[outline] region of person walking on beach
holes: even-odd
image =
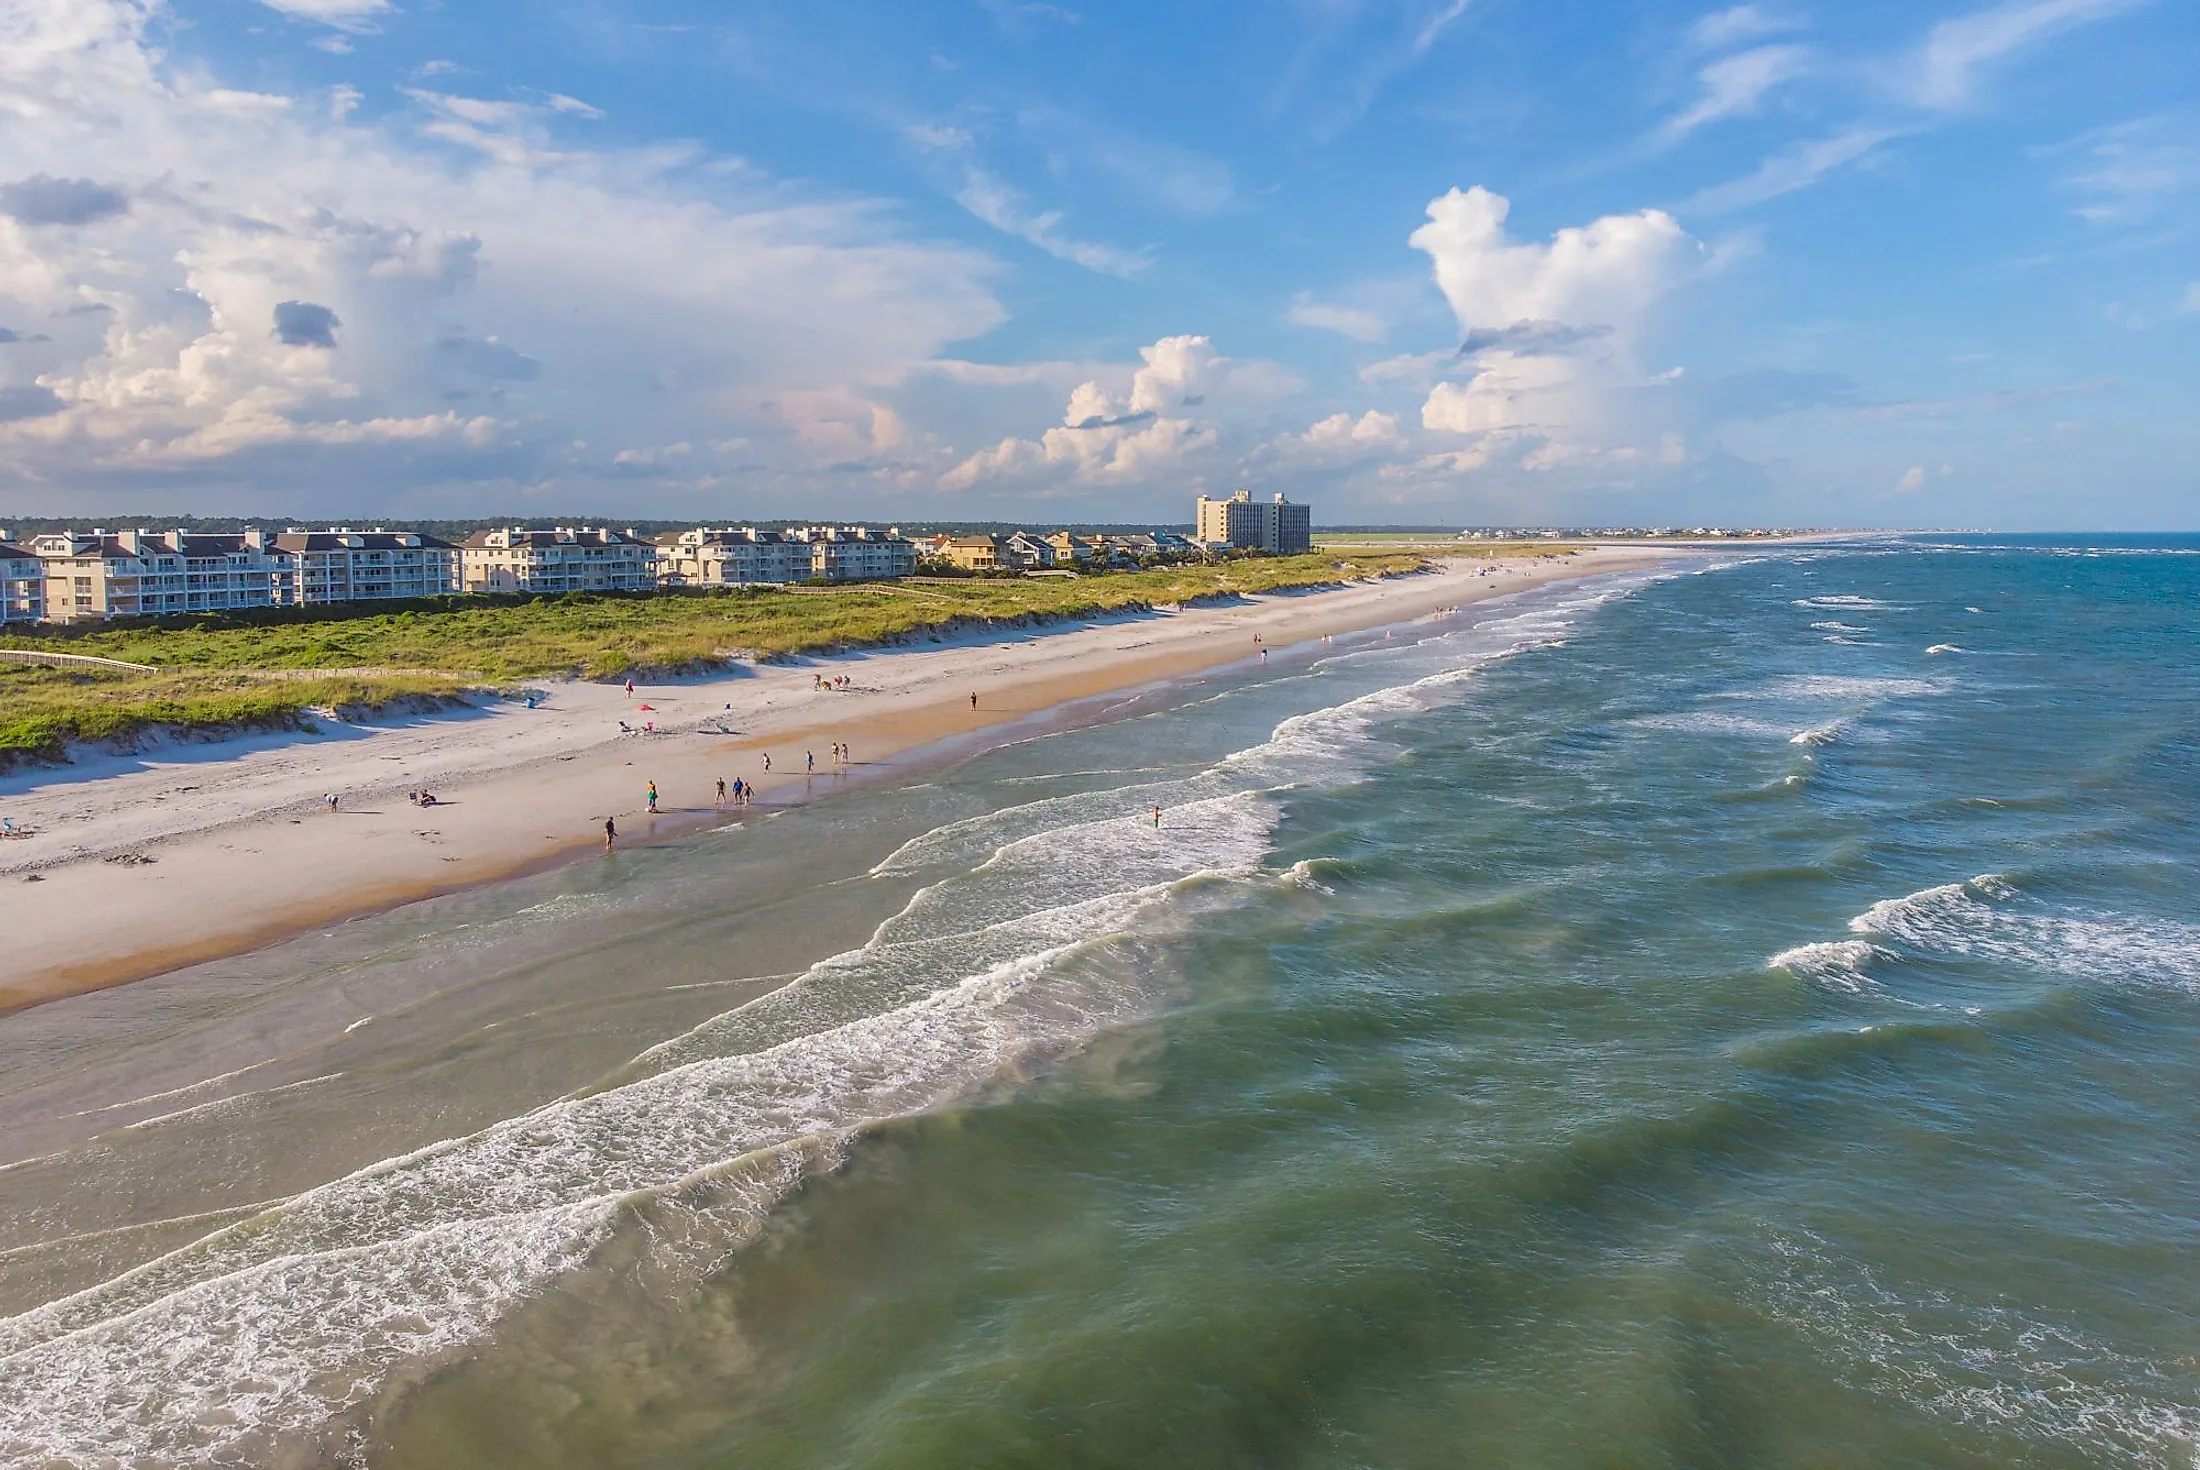
[[[646,797],[648,812],[653,815],[658,814],[659,792],[653,780],[647,783]]]
[[[975,711],[978,706],[978,695],[974,692],[969,695],[971,708]]]
[[[714,804],[721,807],[727,804],[728,796],[727,782],[721,777],[716,779],[716,792],[714,800]]]
[[[611,852],[614,847],[616,836],[615,818],[607,817],[604,822],[604,832],[605,848],[607,853]]]
[[[772,769],[772,761],[768,752],[762,754],[762,762],[764,771],[768,774]]]
[[[631,698],[635,691],[634,681],[629,677],[624,682],[624,691],[627,697]]]
[[[814,773],[814,752],[805,751],[805,764],[806,774]]]
[[[1152,815],[1152,820],[1154,828],[1158,830],[1161,824],[1162,814],[1162,809],[1158,804],[1153,808]]]

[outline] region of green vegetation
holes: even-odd
[[[440,599],[392,612],[338,608],[96,625],[0,638],[0,647],[86,654],[155,666],[155,674],[0,665],[0,760],[59,757],[68,741],[127,738],[150,727],[278,727],[299,725],[316,708],[374,709],[398,700],[455,696],[463,688],[545,677],[614,678],[637,670],[698,668],[736,656],[772,657],[901,641],[978,624],[1123,611],[1237,593],[1307,587],[1416,569],[1422,558],[1409,552],[1356,550],[1065,578],[852,585],[828,589],[748,590],[654,595],[574,594],[556,598]]]

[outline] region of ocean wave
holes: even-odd
[[[2076,981],[2200,991],[2200,925],[2095,911],[2041,912],[2020,908],[2023,895],[2003,874],[1985,873],[1958,883],[1939,885],[1874,903],[1847,922],[1854,940],[1828,942],[1865,946],[1847,953],[1863,957],[1866,950],[1931,959],[1988,962]],[[1791,961],[1806,954],[1822,968],[1833,960],[1837,950],[1806,945],[1774,957],[1769,966],[1795,968]]]
[[[1861,633],[1871,631],[1867,628],[1834,620],[1813,622],[1809,627],[1815,631],[1842,633]]]
[[[2190,1401],[2190,1391],[2143,1354],[2128,1351],[2006,1300],[1972,1303],[1941,1289],[1901,1291],[1808,1232],[1782,1232],[1772,1240],[1772,1271],[1759,1289],[1771,1314],[1822,1347],[1840,1380],[1859,1391],[1893,1397],[1913,1409],[1969,1425],[1983,1433],[2069,1449],[2102,1463],[2191,1464],[2200,1450],[2200,1405]]]
[[[1766,962],[1766,969],[1785,970],[1834,988],[1853,992],[1877,988],[1865,971],[1865,965],[1886,952],[1867,941],[1851,939],[1808,943],[1777,953]]]
[[[1962,654],[1966,651],[1960,647],[1951,643],[1942,643],[1930,646],[1926,651],[1928,655]]]
[[[1866,596],[1851,594],[1836,594],[1793,599],[1790,605],[1807,608],[1867,610],[1895,610],[1899,605]]]
[[[1839,739],[1849,722],[1844,719],[1839,719],[1805,729],[1788,736],[1789,744],[1811,747],[1820,747],[1832,744]]]
[[[0,1462],[253,1462],[312,1455],[332,1424],[370,1404],[401,1369],[452,1354],[479,1340],[513,1304],[588,1261],[638,1203],[692,1190],[702,1178],[724,1181],[726,1230],[737,1233],[864,1126],[956,1101],[1033,1058],[1057,1054],[1149,1010],[1154,996],[1120,965],[1068,965],[1165,922],[1167,913],[1260,862],[1276,812],[1259,792],[1173,808],[1162,830],[1128,819],[1080,823],[1010,841],[976,869],[920,890],[861,947],[818,963],[793,982],[642,1055],[601,1088],[356,1172],[274,1205],[92,1288],[0,1321]]]
[[[1532,609],[1425,640],[1416,645],[1452,654],[1447,668],[1279,721],[1265,740],[1231,753],[1197,773],[1101,790],[1041,798],[952,822],[908,840],[870,869],[873,876],[916,874],[933,867],[964,862],[1022,835],[1054,829],[1066,823],[1130,817],[1255,789],[1272,790],[1353,780],[1390,749],[1374,733],[1382,722],[1425,712],[1446,702],[1495,662],[1559,643],[1579,613],[1633,590],[1622,586],[1586,592],[1553,607]],[[1334,663],[1397,654],[1399,650],[1379,649],[1338,656]]]
[[[1874,701],[1888,698],[1913,697],[1943,693],[1947,686],[1939,680],[1896,676],[1858,676],[1798,674],[1778,677],[1752,689],[1733,691],[1724,698],[1781,698],[1811,700]]]

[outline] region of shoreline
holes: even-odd
[[[1688,556],[1686,550],[1601,547],[1527,565],[1445,559],[1431,572],[1305,593],[1265,594],[1227,603],[742,668],[722,676],[638,685],[631,701],[618,685],[557,684],[543,710],[502,706],[314,734],[260,736],[96,760],[93,771],[17,772],[0,785],[0,808],[37,832],[0,852],[0,926],[11,960],[0,988],[0,1014],[265,948],[314,929],[545,869],[601,851],[604,818],[616,819],[624,848],[914,775],[1028,731],[1077,722],[1078,706],[1257,661],[1264,651],[1289,659],[1331,638],[1396,625],[1539,586],[1638,569]],[[758,787],[753,807],[716,807],[713,782],[741,777]],[[818,691],[812,678],[829,670],[850,678],[846,691]],[[620,735],[619,719],[659,722],[656,735]],[[408,789],[435,789],[436,807],[403,806]],[[656,817],[642,809],[649,780],[665,795]],[[833,742],[848,744],[853,764],[829,762]],[[327,790],[343,797],[333,814],[319,798]],[[805,750],[819,756],[815,774],[803,770]]]

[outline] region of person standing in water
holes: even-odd
[[[727,782],[721,777],[716,779],[716,791],[714,804],[721,807],[727,804],[728,796]]]
[[[1153,808],[1152,815],[1152,820],[1154,828],[1158,830],[1161,824],[1162,814],[1162,809],[1158,804]]]
[[[607,817],[604,822],[604,833],[605,847],[607,854],[613,850],[616,834],[615,818]]]
[[[971,708],[975,711],[978,706],[978,695],[974,692],[969,695]]]

